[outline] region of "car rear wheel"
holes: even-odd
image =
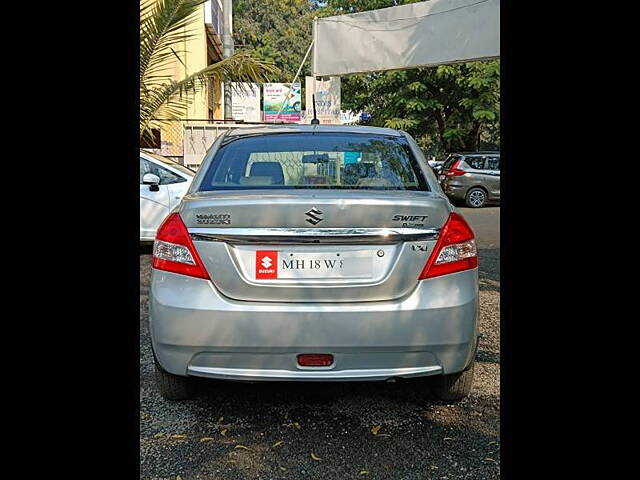
[[[453,374],[439,376],[434,378],[433,392],[438,399],[448,401],[458,401],[468,396],[472,387],[474,374],[475,360],[471,365],[464,371]]]
[[[155,365],[155,377],[158,388],[163,398],[170,400],[185,400],[190,399],[193,395],[193,380],[185,376],[178,376],[165,371],[156,360]]]
[[[486,204],[487,200],[487,195],[485,191],[481,188],[476,187],[469,190],[466,195],[465,202],[468,207],[474,208],[478,208],[482,207]]]

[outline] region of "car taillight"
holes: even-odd
[[[153,254],[152,267],[156,269],[209,280],[209,276],[192,242],[186,227],[178,213],[171,213],[163,222],[158,229],[154,243]]]
[[[461,215],[452,212],[441,231],[440,236],[429,259],[419,277],[419,280],[427,279],[478,267],[477,252],[473,231]]]
[[[461,176],[466,174],[467,173],[463,170],[457,168],[461,160],[457,160],[452,164],[451,168],[444,171],[444,175],[447,176]]]
[[[445,171],[444,175],[447,176],[461,176],[466,174],[467,173],[463,170],[458,169],[454,168],[455,169],[450,169]]]

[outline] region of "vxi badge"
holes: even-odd
[[[323,220],[322,215],[324,213],[315,207],[312,208],[305,213],[308,218],[305,220],[309,223],[313,225],[316,225]]]
[[[428,216],[426,215],[403,215],[397,214],[392,217],[392,221],[399,221],[403,222],[402,225],[408,227],[423,226]]]

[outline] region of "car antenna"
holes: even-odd
[[[310,123],[314,125],[320,124],[319,120],[317,118],[316,111],[315,94],[312,94],[313,112],[313,118]]]

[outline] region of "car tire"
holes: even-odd
[[[192,398],[193,394],[193,380],[185,376],[179,376],[166,372],[155,360],[155,374],[156,384],[163,398],[174,401],[179,400],[186,400]]]
[[[453,374],[439,376],[434,378],[433,392],[438,399],[448,401],[458,401],[467,397],[470,393],[472,388],[474,373],[475,361],[472,361],[471,365],[464,371]]]
[[[473,208],[480,208],[486,205],[487,201],[487,192],[483,189],[478,187],[474,187],[467,192],[465,199],[465,203],[468,207]]]

